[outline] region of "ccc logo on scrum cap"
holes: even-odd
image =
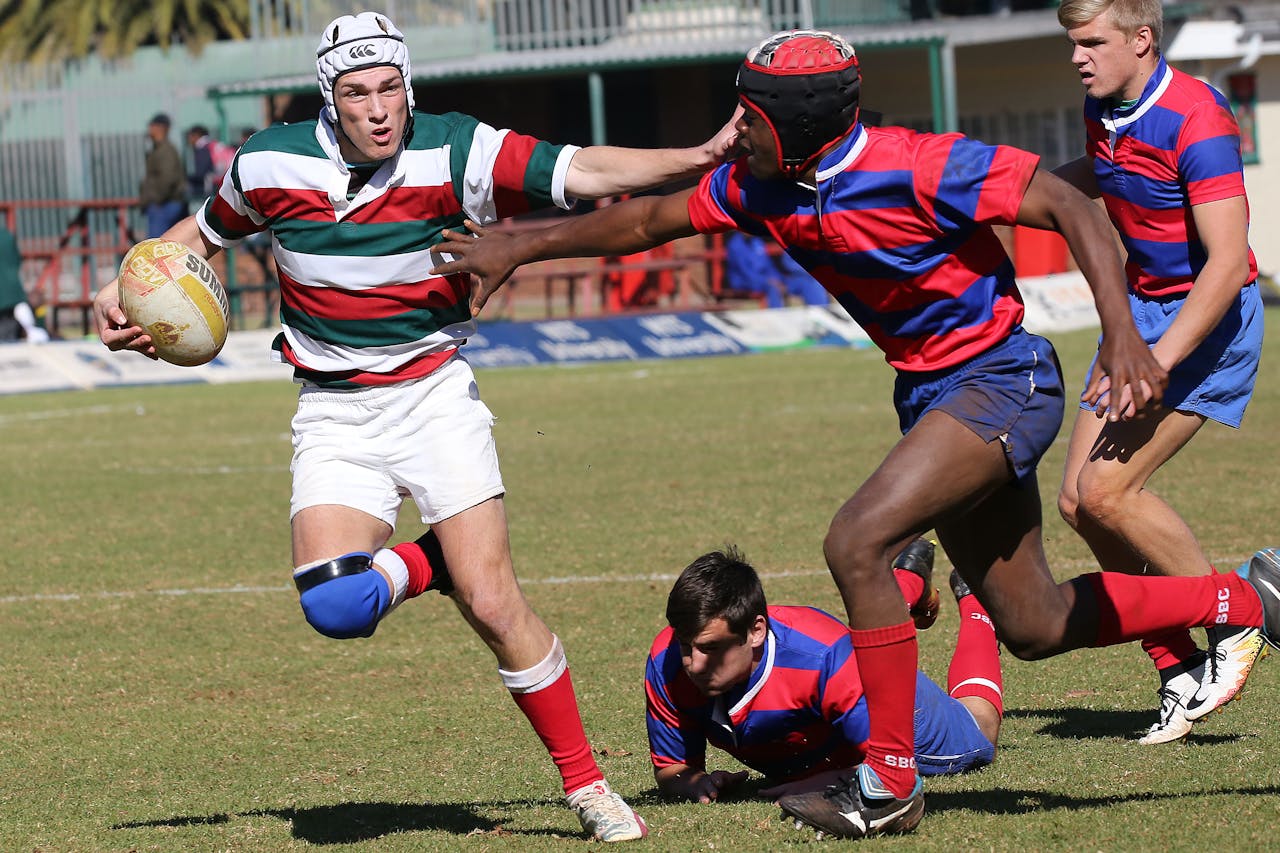
[[[371,58],[377,56],[377,50],[373,45],[366,43],[353,46],[348,52],[350,58],[354,59],[367,58]]]

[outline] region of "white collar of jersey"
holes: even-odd
[[[865,129],[860,123],[856,123],[852,132],[844,141],[820,160],[815,180],[820,183],[840,173],[844,172],[866,147],[868,136]]]
[[[751,678],[753,682],[744,694],[729,710],[730,718],[749,704],[763,687],[772,671],[776,650],[776,638],[770,626],[765,643],[765,650],[761,661],[753,671]]]
[[[403,183],[406,176],[406,170],[401,155],[404,151],[403,142],[392,157],[388,158],[358,191],[354,199],[348,199],[350,172],[340,151],[335,127],[322,112],[316,127],[315,135],[318,142],[327,155],[333,167],[326,181],[328,198],[339,219],[390,189]]]
[[[1122,116],[1117,117],[1114,110],[1106,111],[1101,117],[1103,125],[1112,134],[1119,129],[1135,122],[1153,107],[1167,89],[1173,77],[1173,72],[1162,57],[1157,69],[1158,82],[1150,91],[1145,93],[1139,104]],[[1163,74],[1158,73],[1163,69]]]

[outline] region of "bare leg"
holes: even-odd
[[[533,611],[518,584],[511,557],[504,504],[501,498],[495,498],[433,525],[455,586],[453,600],[467,622],[492,651],[502,669],[514,671],[527,669],[543,659],[552,646],[552,633]]]
[[[998,746],[998,738],[1002,720],[1001,714],[993,703],[976,696],[966,696],[956,699],[970,711],[978,725],[979,729],[992,745]]]
[[[825,538],[824,551],[848,613],[857,660],[867,700],[871,729],[866,763],[898,797],[905,796],[915,778],[912,718],[915,697],[913,674],[918,660],[913,627],[891,569],[892,558],[912,539],[932,527],[956,507],[978,500],[1010,476],[1000,445],[990,446],[949,415],[936,412],[925,415],[896,445],[876,471],[838,511]],[[948,477],[939,478],[938,471],[948,471]]]
[[[1201,416],[1172,411],[1156,411],[1133,421],[1112,423],[1080,409],[1073,430],[1059,498],[1059,512],[1087,542],[1104,570],[1174,576],[1204,576],[1213,569],[1184,519],[1148,487],[1149,479],[1192,438],[1206,420]],[[1223,667],[1223,680],[1217,677],[1218,661],[1211,664],[1206,675],[1206,657],[1188,630],[1182,629],[1145,637],[1141,645],[1160,673],[1160,717],[1140,741],[1145,744],[1165,743],[1187,735],[1200,707],[1193,699],[1206,677],[1212,688],[1205,698],[1215,707],[1235,693],[1244,675],[1227,669],[1251,666],[1257,652],[1248,645],[1252,635],[1222,634],[1230,639],[1219,649],[1220,632],[1210,630],[1209,637],[1215,655],[1231,656],[1233,666]],[[1189,718],[1188,703],[1197,707]]]
[[[1190,528],[1174,509],[1146,486],[1151,476],[1193,438],[1206,420],[1201,416],[1174,411],[1160,411],[1136,420],[1112,423],[1081,409],[1073,428],[1058,506],[1064,518],[1084,538],[1105,570],[1153,573],[1172,576],[1200,576],[1213,571]]]

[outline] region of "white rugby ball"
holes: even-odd
[[[205,259],[180,242],[153,237],[139,243],[130,250],[122,261],[119,274],[119,303],[130,323],[143,327],[150,336],[158,356],[169,363],[184,366],[203,365],[217,356],[225,343],[230,321],[228,297],[214,270]]]

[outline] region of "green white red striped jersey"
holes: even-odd
[[[275,126],[253,135],[239,151],[219,191],[197,213],[198,226],[210,241],[227,249],[253,233],[270,230],[281,289],[280,310],[282,333],[274,344],[279,357],[295,366],[295,377],[331,387],[395,383],[425,376],[449,359],[476,328],[469,312],[468,276],[432,276],[430,269],[449,258],[433,251],[445,228],[460,229],[465,218],[483,224],[551,205],[567,209],[573,201],[565,196],[565,177],[576,146],[560,146],[489,126],[467,115],[414,113],[410,134],[396,155],[384,162],[352,198],[348,199],[350,172],[339,151],[333,125],[327,119]]]

